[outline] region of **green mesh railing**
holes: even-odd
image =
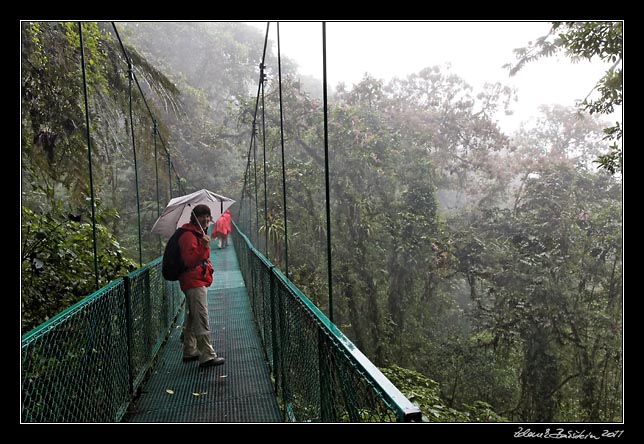
[[[421,413],[355,346],[328,318],[252,245],[248,238],[235,226],[233,238],[242,275],[244,279],[274,380],[277,395],[285,421],[300,422],[421,422]]]
[[[161,257],[147,265],[111,283],[59,314],[22,337],[22,422],[118,422],[123,418],[175,322],[184,299],[177,282],[166,282],[161,275]],[[265,258],[235,226],[234,240],[239,262],[275,383],[276,394],[286,422],[420,422],[421,413],[288,279]]]
[[[46,322],[22,337],[22,407],[21,418],[23,422],[117,422],[121,420],[168,334],[180,309],[184,299],[177,282],[166,282],[161,275],[161,257],[141,268],[112,282]]]

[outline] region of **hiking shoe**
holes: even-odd
[[[192,356],[184,356],[182,359],[183,362],[190,362],[198,359],[199,357],[199,355],[196,355]]]
[[[225,359],[222,357],[216,357],[214,358],[199,364],[199,368],[203,368],[221,365],[225,363]]]

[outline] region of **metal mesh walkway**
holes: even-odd
[[[227,359],[223,366],[199,369],[196,361],[183,363],[180,333],[183,315],[179,315],[178,324],[171,334],[138,398],[133,403],[123,422],[146,422],[150,423],[167,422],[282,422],[263,349],[259,338],[235,252],[232,245],[220,250],[214,244],[210,255],[215,270],[213,283],[208,290],[208,302],[213,346],[218,355]]]

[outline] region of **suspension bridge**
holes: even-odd
[[[246,219],[250,230],[253,211],[258,219],[257,206],[242,199],[239,219],[231,234],[233,245],[223,249],[211,248],[211,260],[215,270],[213,283],[207,291],[213,345],[218,354],[227,359],[224,366],[200,370],[195,362],[182,362],[180,334],[184,313],[184,296],[177,283],[164,280],[161,273],[161,256],[125,276],[116,279],[22,336],[21,401],[21,420],[26,423],[205,422],[421,422],[421,413],[342,332],[333,322],[331,244],[328,240],[328,262],[330,317],[325,316],[289,279],[286,188],[284,184],[284,206],[286,266],[284,273],[259,251],[241,227]],[[246,188],[251,171],[251,150],[257,148],[254,129],[249,150],[242,196],[252,195]],[[265,41],[255,111],[255,129],[259,102],[263,98]],[[328,178],[328,162],[326,167],[327,235],[330,240]],[[131,89],[136,79],[129,58],[121,42],[129,67]],[[328,153],[325,111],[325,158]],[[324,80],[324,104],[326,110],[326,74]],[[78,25],[82,55],[82,26]],[[91,175],[91,149],[88,145]],[[96,276],[100,272],[95,259]]]

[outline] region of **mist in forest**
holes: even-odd
[[[379,367],[397,366],[416,371],[435,383],[444,408],[473,412],[475,405],[494,413],[494,420],[529,422],[617,422],[622,420],[623,328],[623,193],[621,176],[596,167],[596,159],[607,151],[605,116],[579,113],[576,107],[544,103],[537,118],[507,135],[493,116],[508,107],[514,92],[501,81],[474,87],[450,67],[436,65],[386,80],[367,73],[355,84],[338,83],[328,94],[329,184],[334,323]],[[271,262],[284,270],[288,240],[289,279],[328,316],[330,308],[327,261],[324,112],[320,79],[299,73],[296,60],[278,58],[271,40],[264,60],[266,79],[258,97],[259,68],[264,48],[264,33],[244,23],[130,22],[116,24],[135,60],[142,87],[159,120],[174,171],[157,175],[160,146],[150,137],[145,117],[137,119],[144,228],[156,221],[155,183],[160,180],[163,198],[169,198],[177,174],[186,193],[205,188],[245,203],[231,208],[236,223]],[[40,91],[36,65],[43,62],[37,45],[29,44],[37,36],[41,45],[64,45],[56,27],[36,29],[23,25],[23,146],[23,206],[34,212],[48,210],[53,221],[72,210],[87,215],[87,185],[80,133],[68,129],[70,119],[78,123],[79,108],[70,111],[63,98]],[[137,262],[132,160],[128,132],[124,68],[108,24],[98,24],[94,34],[105,43],[96,54],[95,84],[111,85],[94,93],[95,148],[100,166],[97,180],[106,231],[119,242],[122,255]],[[159,257],[159,239],[147,233],[144,239],[144,263]],[[74,70],[70,64],[56,65],[57,77]],[[254,121],[257,144],[250,144]],[[143,117],[145,105],[141,100],[137,106]]]

